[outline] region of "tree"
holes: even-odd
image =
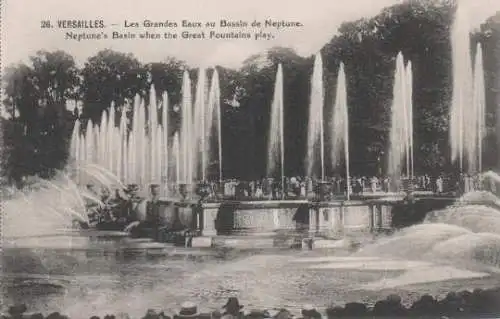
[[[19,64],[7,67],[4,73],[4,86],[6,98],[3,101],[6,108],[12,119],[16,118],[18,116],[21,122],[29,123],[31,118],[35,113],[34,105],[37,95],[33,70],[25,64]]]
[[[91,119],[95,122],[99,121],[103,110],[108,109],[113,101],[118,105],[123,105],[126,100],[132,100],[137,93],[144,97],[148,92],[147,74],[146,70],[138,60],[131,54],[126,54],[106,49],[89,58],[81,72],[83,80],[80,92],[83,98],[84,105],[82,117]]]
[[[45,51],[40,51],[30,58],[31,65],[20,64],[8,67],[6,71],[5,91],[7,96],[5,102],[12,116],[11,123],[5,126],[4,137],[4,146],[10,150],[8,159],[3,161],[5,171],[9,173],[10,178],[19,181],[22,176],[38,174],[45,177],[50,177],[54,170],[64,167],[68,152],[69,132],[73,125],[73,119],[68,117],[68,112],[65,108],[67,98],[74,98],[78,83],[77,70],[74,60],[71,56],[62,51],[49,52]],[[19,116],[15,117],[17,111]]]
[[[39,100],[40,105],[53,105],[60,104],[64,105],[67,98],[77,98],[77,89],[79,84],[78,71],[74,60],[72,56],[62,51],[46,52],[48,51],[38,51],[36,55],[30,58],[35,76],[35,84],[37,88],[39,96]]]

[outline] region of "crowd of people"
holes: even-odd
[[[295,314],[283,308],[269,309],[265,310],[259,309],[248,309],[242,305],[236,297],[230,297],[224,306],[219,309],[208,312],[200,312],[197,305],[191,302],[186,302],[180,305],[180,309],[176,313],[168,314],[162,311],[148,310],[142,319],[263,319],[289,319],[300,318],[304,319],[377,317],[386,318],[403,318],[407,317],[420,318],[464,318],[492,316],[500,315],[500,288],[492,289],[477,289],[470,291],[451,292],[440,300],[428,294],[422,296],[411,304],[407,306],[403,304],[400,296],[393,294],[384,299],[378,301],[373,305],[357,302],[350,302],[342,306],[330,306],[322,313],[312,306],[303,306],[299,314]],[[28,314],[26,305],[18,305],[9,307],[8,314],[2,315],[2,319],[69,319],[65,315],[55,312],[45,316],[40,313]],[[103,319],[130,319],[126,313],[104,315]],[[100,319],[100,316],[93,316],[89,319]]]
[[[305,199],[317,196],[319,183],[325,186],[330,197],[346,196],[348,191],[350,195],[359,195],[369,193],[381,193],[398,192],[411,190],[416,191],[425,191],[437,194],[453,193],[462,194],[472,190],[478,190],[483,188],[480,175],[461,174],[457,176],[449,175],[440,175],[432,177],[428,175],[424,175],[411,178],[404,176],[396,179],[386,176],[353,176],[348,179],[344,177],[328,177],[323,180],[307,177],[285,177],[282,182],[282,178],[267,178],[251,181],[244,181],[233,179],[217,182],[208,182],[210,189],[207,199],[225,199],[229,198],[275,200],[285,198],[289,199],[298,198]]]

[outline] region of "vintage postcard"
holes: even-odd
[[[138,1],[100,0],[2,0],[1,5],[1,59],[0,156],[1,294],[0,311],[2,318],[21,319],[104,318],[191,319],[388,317],[393,318],[471,318],[500,316],[500,0],[269,0],[235,1],[228,0]]]

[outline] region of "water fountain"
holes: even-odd
[[[182,91],[182,122],[181,122],[179,146],[180,155],[179,159],[182,164],[179,168],[180,180],[180,184],[184,184],[183,189],[185,188],[188,196],[197,188],[192,184],[198,182],[207,180],[207,173],[208,165],[214,153],[212,141],[213,137],[217,137],[217,144],[219,168],[219,178],[222,179],[222,144],[220,131],[221,125],[220,100],[220,89],[217,69],[213,73],[210,88],[207,95],[206,74],[204,69],[200,69],[197,86],[194,107],[194,118],[193,115],[193,107],[191,93],[191,82],[188,71],[184,71]]]
[[[388,157],[388,175],[394,178],[394,180],[399,180],[403,170],[403,164],[406,170],[406,176],[411,179],[413,175],[413,126],[412,95],[411,82],[412,74],[410,61],[405,68],[403,54],[399,53],[396,58],[396,66],[393,90],[393,97],[391,109],[391,118],[390,145]]]
[[[462,5],[458,5],[456,11],[451,35],[452,49],[453,73],[453,90],[452,103],[450,109],[450,142],[452,154],[452,161],[459,161],[460,172],[475,173],[482,171],[482,142],[485,131],[484,94],[485,96],[483,67],[481,46],[478,43],[474,63],[474,70],[472,64],[469,32],[471,28],[468,18],[466,7]],[[463,164],[465,159],[467,167]]]
[[[80,135],[81,127],[80,119],[76,121],[71,142],[71,156],[76,168],[96,165],[117,176],[124,184],[138,184],[144,192],[150,183],[161,185],[163,195],[169,195],[169,180],[175,179],[175,183],[182,184],[188,194],[192,192],[192,184],[199,180],[206,180],[207,169],[209,161],[214,152],[210,142],[213,137],[217,137],[220,176],[222,176],[221,157],[221,138],[220,93],[218,72],[214,70],[209,93],[205,79],[205,70],[201,69],[197,87],[196,100],[193,106],[191,95],[191,82],[187,70],[183,76],[182,121],[181,126],[174,138],[171,147],[169,135],[168,95],[165,91],[161,98],[161,103],[157,103],[157,96],[154,86],[150,88],[148,105],[137,94],[133,103],[132,130],[127,130],[127,110],[130,106],[126,103],[122,108],[117,122],[117,109],[114,102],[108,112],[104,111],[99,125],[95,125],[91,120],[87,120],[85,133]],[[79,184],[87,184],[81,170],[75,175]],[[175,162],[175,172],[172,177],[169,171],[171,162]]]
[[[177,131],[174,135],[172,148],[172,152],[175,157],[175,163],[174,161],[175,167],[174,185],[176,185],[180,184],[181,178],[180,171],[181,163],[180,156],[179,135]]]
[[[206,156],[207,156],[206,129],[207,102],[208,102],[207,96],[206,71],[204,68],[199,68],[198,77],[196,88],[196,93],[194,107],[193,129],[194,137],[194,155],[193,166],[194,178],[197,181],[206,181],[206,165],[207,161]]]
[[[132,183],[139,184],[145,189],[149,183],[159,183],[163,172],[160,168],[168,167],[168,152],[161,151],[168,149],[168,138],[162,138],[168,130],[168,122],[164,114],[164,120],[161,127],[158,122],[157,114],[156,94],[153,87],[150,93],[149,117],[146,121],[145,104],[136,96],[134,103],[134,116],[132,130],[127,133],[127,122],[126,107],[122,107],[118,128],[116,124],[116,109],[114,105],[110,108],[109,116],[104,112],[99,126],[95,126],[91,120],[87,120],[85,135],[80,135],[80,120],[77,120],[72,137],[71,144],[72,156],[75,168],[79,172],[77,181],[82,185],[88,182],[82,174],[82,168],[94,165],[104,169],[124,183]],[[163,94],[163,105],[168,106],[168,96]],[[167,186],[163,184],[165,192]]]
[[[413,125],[414,118],[413,117],[413,76],[412,65],[411,61],[408,61],[405,69],[406,79],[405,102],[406,108],[408,112],[407,133],[408,142],[406,154],[407,174],[412,180],[414,176],[414,145],[413,136],[414,132]]]
[[[478,43],[474,61],[475,61],[474,68],[473,104],[474,120],[476,128],[473,135],[475,137],[468,149],[474,150],[474,152],[469,152],[469,161],[471,164],[474,172],[483,172],[482,164],[483,140],[486,134],[485,97],[484,70],[483,65],[482,48],[480,43]],[[473,155],[477,154],[477,156]]]
[[[331,124],[331,129],[333,132],[333,136],[331,150],[331,159],[334,169],[340,162],[343,147],[345,164],[346,169],[347,193],[347,199],[350,200],[350,185],[349,156],[349,122],[347,102],[347,96],[346,77],[343,63],[341,62],[338,73],[336,99],[335,99],[333,115],[333,120]]]
[[[217,147],[217,158],[219,175],[218,175],[220,183],[223,179],[222,152],[222,138],[221,123],[222,119],[221,108],[221,103],[219,77],[217,69],[214,69],[211,82],[209,94],[208,107],[207,123],[209,123],[207,129],[206,136],[216,138]],[[207,152],[209,155],[209,159],[213,158],[215,155],[214,153],[213,155],[210,147]],[[213,145],[208,143],[207,148],[209,145]],[[209,139],[210,143],[213,142]]]
[[[279,167],[281,171],[281,182],[284,186],[284,167],[285,163],[284,158],[284,112],[283,89],[283,73],[282,66],[280,63],[277,70],[274,91],[274,95],[271,107],[271,116],[269,132],[268,150],[267,173],[268,176],[273,176],[276,172],[277,167]]]
[[[324,146],[323,109],[324,105],[323,66],[321,53],[317,53],[315,57],[313,72],[311,80],[311,91],[309,113],[308,135],[307,150],[307,155],[305,160],[306,166],[306,172],[307,176],[311,176],[315,175],[314,170],[314,164],[317,163],[318,158],[317,151],[319,151],[320,175],[321,180],[324,180],[325,175],[324,160]]]

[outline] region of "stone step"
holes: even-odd
[[[253,236],[246,237],[224,236],[218,236],[213,238],[212,243],[214,247],[222,247],[244,249],[253,249],[274,248],[274,239],[270,237],[261,238]]]
[[[192,238],[191,247],[194,248],[208,248],[213,246],[213,237],[203,236],[198,236],[200,237],[196,237]]]
[[[91,237],[104,237],[111,238],[109,237],[116,238],[121,238],[128,237],[130,233],[119,231],[110,231],[94,230],[90,229],[92,230],[78,230],[77,232],[79,235]]]
[[[136,243],[128,245],[125,248],[126,250],[129,249],[148,250],[153,249],[162,249],[171,248],[174,246],[171,244],[166,243],[150,242],[139,242],[141,243]]]
[[[320,248],[347,248],[348,242],[344,240],[340,240],[322,239],[314,239],[313,244],[313,249]]]
[[[154,241],[150,238],[126,238],[122,240],[123,245],[124,244],[132,244],[145,243],[149,243]]]

